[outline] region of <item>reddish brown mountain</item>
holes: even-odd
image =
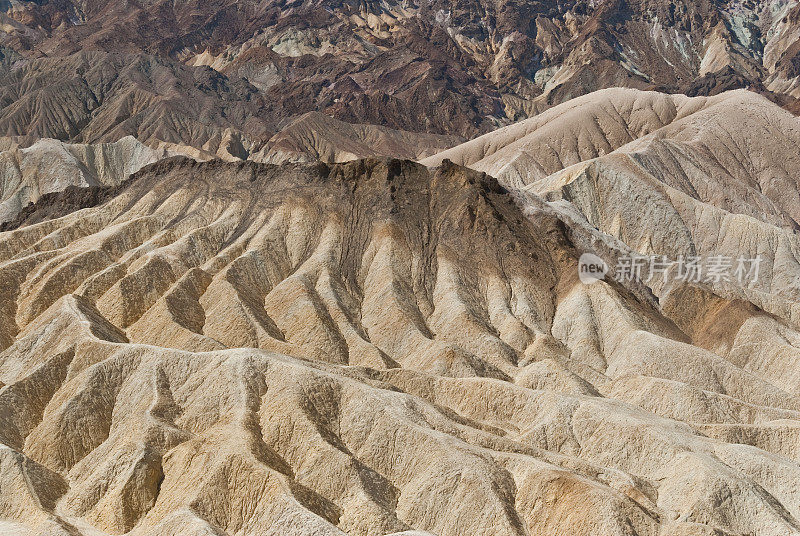
[[[398,129],[470,137],[580,95],[605,87],[622,86],[702,95],[745,86],[766,93],[791,110],[799,93],[797,78],[800,73],[800,9],[794,1],[648,0],[528,1],[500,2],[473,0],[418,2],[345,2],[334,0],[308,2],[219,0],[204,2],[58,0],[8,3],[1,17],[0,41],[24,58],[67,57],[88,50],[126,54],[120,62],[143,69],[153,55],[171,71],[180,71],[186,66],[208,65],[227,77],[219,86],[240,86],[242,77],[252,88],[234,92],[237,110],[229,124],[253,122],[271,125],[310,111],[319,111],[348,122],[378,124]],[[25,120],[0,125],[1,129],[18,135],[36,131]],[[6,106],[25,98],[40,85],[31,84],[2,99]],[[72,65],[57,69],[66,82],[75,74]],[[5,63],[5,78],[26,61]],[[181,96],[195,99],[190,90]],[[95,55],[93,62],[107,62]],[[221,109],[213,104],[210,114]]]

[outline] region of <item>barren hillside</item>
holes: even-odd
[[[800,53],[799,0],[0,0],[0,536],[800,536]]]
[[[743,288],[720,281],[715,291],[747,300],[783,318],[800,321],[800,240],[800,153],[800,120],[759,95],[741,89],[712,97],[687,97],[619,88],[605,90],[562,104],[536,117],[472,140],[422,161],[432,167],[447,158],[497,177],[501,184],[537,195],[576,224],[596,230],[622,247],[643,256],[664,255],[672,259],[689,255],[761,258],[765,261],[758,282]],[[669,291],[655,284],[656,295]]]
[[[63,216],[0,234],[0,346],[0,442],[0,514],[9,530],[43,534],[383,534],[414,530],[437,535],[484,534],[792,534],[800,531],[798,443],[800,334],[792,323],[740,299],[723,298],[704,285],[678,285],[659,301],[641,284],[577,281],[577,257],[591,241],[607,240],[609,261],[624,253],[594,229],[574,222],[530,192],[512,192],[490,177],[446,162],[436,169],[398,160],[366,160],[334,165],[265,165],[172,159],[144,168],[109,201],[74,212],[61,202]]]

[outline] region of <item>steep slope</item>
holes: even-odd
[[[300,2],[253,0],[172,1],[158,0],[144,2],[59,0],[46,2],[9,2],[0,7],[0,42],[14,51],[7,63],[14,66],[21,58],[68,57],[83,52],[121,53],[127,56],[146,55],[194,66],[209,66],[235,80],[244,79],[261,94],[268,113],[257,117],[268,126],[315,110],[350,123],[382,125],[394,129],[473,137],[595,90],[620,86],[710,96],[733,88],[751,88],[762,92],[791,109],[797,109],[800,42],[800,5],[794,0],[585,0],[547,1],[433,0],[426,2],[311,0]],[[234,94],[252,91],[239,85]]]
[[[436,170],[398,160],[365,160],[333,165],[264,165],[171,159],[143,168],[114,198],[97,206],[0,234],[0,342],[0,519],[47,534],[383,534],[414,530],[442,536],[466,534],[561,534],[590,535],[735,534],[780,535],[800,533],[797,481],[800,477],[798,363],[800,332],[747,302],[728,300],[698,286],[681,285],[660,302],[635,282],[580,284],[576,259],[600,232],[570,219],[531,192],[509,192],[488,176],[446,162]],[[608,240],[609,260],[626,252]]]
[[[381,156],[416,160],[432,155],[465,141],[459,137],[417,133],[395,130],[373,125],[348,124],[317,112],[310,112],[301,116],[283,128],[266,143],[263,148],[249,156],[249,160],[264,163],[303,162],[321,161],[328,163],[342,162],[362,158]]]
[[[682,256],[762,257],[759,280],[747,288],[733,288],[725,282],[716,282],[715,291],[752,302],[783,318],[800,321],[800,241],[800,159],[795,148],[800,144],[800,120],[757,94],[741,90],[710,97],[691,98],[620,89],[601,91],[559,106],[536,117],[476,139],[422,161],[433,166],[447,157],[498,177],[502,184],[538,194],[568,217],[643,256],[664,255],[674,260]],[[656,283],[653,289],[658,296],[668,291]]]
[[[115,186],[146,165],[181,152],[178,147],[157,150],[146,147],[130,135],[114,143],[102,144],[67,144],[53,139],[43,139],[26,148],[21,148],[12,141],[7,140],[11,148],[0,152],[0,223],[10,220],[31,202],[38,200],[40,196],[63,190],[70,186]]]
[[[252,153],[255,160],[272,162],[325,160],[332,161],[378,156],[416,158],[429,155],[463,141],[461,137],[408,132],[370,125],[349,124],[317,112],[300,115],[287,122],[271,108],[272,99],[235,73],[226,75],[205,66],[189,67],[173,60],[140,54],[117,54],[87,52],[65,57],[0,62],[0,131],[24,146],[33,144],[43,137],[72,142],[113,143],[130,136],[155,151],[190,155],[197,159],[221,158],[228,160],[247,159]]]
[[[21,137],[32,143],[41,138],[84,143],[113,142],[130,135],[147,145],[154,147],[161,143],[184,144],[213,153],[226,151],[231,144],[234,153],[243,152],[242,143],[249,144],[271,135],[275,124],[261,113],[263,105],[256,88],[241,79],[231,79],[207,67],[191,68],[171,60],[140,54],[120,54],[85,52],[66,57],[20,60],[0,65],[0,130],[3,135]]]
[[[422,160],[425,165],[438,166],[445,159],[499,176],[508,182],[512,180],[513,170],[517,169],[523,177],[515,181],[516,185],[528,184],[569,166],[613,151],[680,118],[704,107],[706,100],[700,98],[690,99],[683,95],[672,95],[621,88],[611,88],[574,99],[531,118],[484,135]]]

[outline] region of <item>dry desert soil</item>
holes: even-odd
[[[0,536],[800,536],[800,117],[800,6],[796,0],[476,0],[384,1],[188,0],[13,0],[0,3]],[[606,266],[605,278],[588,282],[578,271],[586,252]],[[684,259],[700,259],[704,272],[687,272]]]

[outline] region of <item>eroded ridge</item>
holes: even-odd
[[[40,534],[384,534],[416,530],[438,535],[481,534],[757,534],[782,535],[800,532],[800,389],[797,385],[800,334],[791,323],[744,300],[721,297],[707,287],[683,285],[658,298],[646,288],[613,282],[579,283],[576,260],[593,235],[530,191],[509,190],[489,176],[445,161],[436,169],[401,160],[362,160],[337,165],[272,165],[172,159],[147,166],[103,203],[0,234],[0,516],[11,529]]]

